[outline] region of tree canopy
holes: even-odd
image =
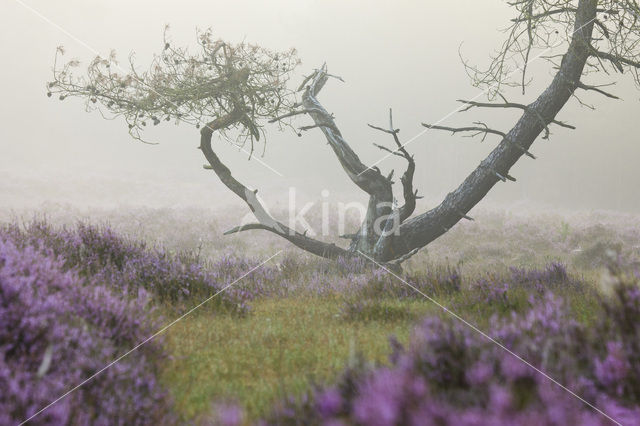
[[[300,62],[294,49],[283,52],[277,52],[252,44],[244,43],[232,44],[213,37],[211,30],[197,32],[198,50],[192,54],[188,48],[174,46],[170,39],[167,26],[164,33],[161,53],[155,55],[147,71],[140,72],[136,66],[134,54],[130,54],[127,65],[120,65],[113,50],[108,58],[97,57],[89,64],[86,74],[76,74],[72,71],[80,64],[74,60],[63,63],[61,57],[64,53],[62,46],[57,50],[52,81],[48,83],[48,96],[57,95],[62,100],[68,97],[84,98],[87,110],[97,109],[106,116],[125,118],[130,135],[144,142],[142,134],[146,126],[159,124],[163,121],[185,122],[199,127],[217,117],[234,112],[240,119],[220,131],[224,135],[233,128],[240,131],[230,139],[242,146],[249,140],[252,153],[254,144],[264,133],[264,120],[289,112],[295,103],[293,91],[287,87],[291,73]]]

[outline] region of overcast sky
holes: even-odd
[[[106,121],[97,112],[86,113],[80,100],[59,101],[45,97],[56,46],[65,45],[68,58],[77,58],[85,63],[98,53],[106,56],[113,47],[123,59],[132,51],[143,68],[160,48],[164,24],[170,24],[174,44],[195,46],[195,28],[212,28],[216,36],[233,42],[245,39],[272,49],[297,48],[302,64],[298,71],[306,74],[326,61],[330,71],[343,77],[346,83],[330,80],[319,99],[335,115],[342,132],[367,165],[386,155],[371,144],[392,142],[365,124],[386,125],[390,106],[403,140],[421,134],[406,147],[415,155],[418,166],[415,185],[432,205],[459,184],[500,140],[489,137],[485,142],[434,131],[424,132],[420,122],[436,122],[446,117],[441,125],[466,125],[480,118],[505,132],[514,124],[518,114],[500,110],[480,115],[474,111],[450,115],[460,98],[474,98],[480,91],[471,85],[459,59],[459,48],[472,63],[486,65],[490,54],[499,47],[512,12],[505,2],[497,0],[391,1],[317,0],[238,1],[44,0],[4,0],[0,8],[2,17],[0,53],[3,59],[0,112],[0,201],[6,207],[51,202],[170,205],[182,204],[215,205],[229,199],[225,188],[212,173],[202,170],[203,156],[197,149],[199,134],[194,127],[163,124],[146,135],[160,145],[150,147],[131,140],[122,120]],[[497,185],[486,202],[516,204],[524,202],[563,208],[639,211],[640,94],[630,80],[611,75],[620,82],[612,90],[625,100],[613,101],[589,94],[583,98],[599,107],[593,112],[572,100],[557,118],[577,126],[576,132],[553,127],[551,140],[537,140],[532,148],[539,160],[522,159],[510,172],[519,182]],[[286,201],[290,185],[306,197],[318,198],[324,188],[336,199],[365,199],[342,172],[319,131],[308,132],[301,138],[270,128],[264,161],[266,167],[219,141],[214,145],[238,178],[251,187],[265,188],[260,192],[273,203]],[[530,103],[550,80],[553,72],[542,60],[531,68],[537,82],[524,97],[516,90],[510,93],[512,101]],[[392,158],[377,164],[385,173],[394,167],[399,175],[404,164]],[[298,123],[309,124],[304,117]]]

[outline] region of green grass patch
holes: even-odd
[[[368,362],[385,363],[390,352],[388,337],[394,334],[402,344],[406,342],[416,321],[428,314],[448,315],[427,299],[380,299],[375,302],[365,299],[358,309],[349,310],[355,303],[352,299],[340,296],[318,297],[296,297],[259,299],[252,302],[252,312],[245,317],[215,313],[206,310],[196,312],[175,325],[167,333],[165,344],[173,358],[163,371],[162,380],[171,389],[178,413],[184,421],[193,420],[210,412],[212,401],[230,399],[240,402],[252,420],[265,416],[275,402],[289,395],[299,395],[307,391],[313,383],[331,382],[353,356],[362,355]],[[470,288],[437,298],[439,302],[486,331],[492,315],[507,315],[514,310],[527,309],[529,293],[523,289],[509,290],[506,302],[481,303]],[[558,291],[572,309],[577,320],[590,323],[599,313],[594,291]]]
[[[304,393],[313,382],[330,381],[357,352],[371,362],[385,362],[390,352],[388,337],[393,334],[402,342],[406,342],[411,329],[411,318],[418,317],[434,309],[428,301],[411,300],[388,302],[397,310],[403,308],[408,314],[382,320],[346,321],[340,315],[340,301],[316,298],[297,299],[287,298],[257,300],[252,303],[253,312],[243,319],[229,315],[193,314],[175,325],[167,333],[165,344],[173,357],[163,373],[162,379],[172,391],[177,410],[184,420],[194,419],[210,410],[211,402],[218,398],[233,398],[242,404],[252,418],[264,415],[272,404],[285,395]]]

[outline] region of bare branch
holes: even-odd
[[[600,20],[596,19],[595,22],[595,23],[600,30],[602,32],[606,39],[611,39],[609,31],[607,28]]]
[[[389,110],[389,130],[369,124],[369,127],[391,135],[397,147],[394,151],[376,144],[373,144],[393,154],[404,158],[407,162],[407,168],[401,178],[403,190],[404,205],[394,210],[388,217],[384,225],[382,232],[374,246],[373,253],[376,258],[385,257],[390,255],[389,249],[395,236],[394,227],[400,224],[410,217],[415,210],[417,197],[417,192],[413,188],[413,181],[415,170],[415,162],[413,156],[408,153],[398,136],[400,130],[395,128],[393,124],[393,115],[391,107]],[[389,179],[393,175],[390,174]]]
[[[461,132],[476,132],[471,136],[475,136],[479,134],[493,134],[501,136],[503,138],[507,136],[504,132],[489,128],[485,126],[480,127],[476,126],[460,127],[449,127],[445,126],[433,125],[425,123],[420,123],[425,127],[430,129],[448,131],[452,132],[454,134]]]
[[[370,128],[381,131],[385,133],[393,135],[399,133],[399,129],[396,129],[392,130],[386,129],[376,126],[369,124],[367,124]]]
[[[378,171],[366,167],[342,136],[332,116],[324,108],[317,99],[317,96],[329,77],[324,64],[314,75],[303,96],[303,104],[314,122],[315,126],[305,126],[301,128],[306,130],[317,127],[321,129],[345,171],[352,181],[364,191],[371,195],[376,194],[382,195],[381,192],[389,192],[384,198],[389,198],[390,192],[385,179]]]
[[[574,25],[581,6],[570,1],[546,0],[520,0],[508,2],[517,12],[509,27],[504,30],[507,35],[504,42],[485,69],[471,65],[461,56],[463,64],[474,85],[484,88],[491,99],[499,93],[504,86],[511,87],[522,86],[523,91],[530,81],[526,79],[531,53],[537,50],[543,53],[562,45],[574,36],[573,32],[583,29]],[[589,43],[593,44],[595,50],[607,52],[617,57],[627,59],[629,66],[640,61],[640,27],[638,23],[640,16],[640,8],[635,0],[622,1],[614,0],[599,0],[599,5],[589,24],[593,23],[602,34],[602,38],[590,37]],[[585,72],[604,70],[601,63],[597,69],[591,69],[594,64],[587,62],[588,68]],[[640,74],[635,67],[634,77],[636,84],[640,86]],[[555,65],[553,59],[543,55],[539,56]],[[622,62],[613,60],[614,66],[619,70]]]
[[[365,252],[372,252],[374,245],[378,238],[374,225],[377,218],[390,212],[393,199],[391,183],[377,168],[370,168],[364,165],[358,156],[344,138],[335,123],[334,119],[317,100],[318,95],[329,77],[336,77],[327,73],[326,65],[322,65],[310,78],[302,97],[302,103],[305,109],[310,110],[309,114],[314,122],[314,126],[306,126],[302,129],[317,127],[321,130],[347,175],[356,185],[369,195],[369,206],[367,214],[359,232],[359,238],[354,240],[350,249],[354,252],[359,249]]]
[[[487,103],[463,100],[459,100],[457,101],[469,105],[461,111],[467,111],[473,107],[490,108],[515,108],[530,112],[536,113],[536,111],[529,106],[524,104],[509,102],[503,97],[504,103]],[[575,126],[570,125],[558,120],[553,119],[548,122],[564,127],[575,130]],[[538,117],[541,122],[547,121],[542,117],[538,115]],[[546,131],[545,139],[548,138],[548,127]]]
[[[212,149],[211,144],[212,135],[214,131],[233,125],[234,121],[241,118],[241,113],[233,111],[231,113],[217,118],[206,125],[201,131],[201,140],[200,147],[211,168],[216,174],[223,184],[244,201],[252,211],[259,223],[239,226],[229,230],[224,234],[230,234],[252,229],[261,229],[269,231],[289,241],[298,247],[319,256],[328,258],[349,257],[350,253],[334,244],[325,243],[311,238],[292,229],[277,221],[270,215],[256,196],[257,191],[250,190],[232,176],[231,172],[220,160]]]
[[[377,261],[386,261],[410,253],[417,248],[424,246],[446,232],[463,218],[469,218],[467,214],[493,187],[501,178],[508,179],[510,169],[528,149],[568,101],[576,89],[590,55],[590,48],[597,8],[598,0],[580,0],[575,14],[574,33],[558,72],[549,86],[524,112],[518,121],[493,150],[467,178],[436,207],[405,222],[400,227],[399,233],[404,237],[394,239],[387,253],[394,253],[395,256],[382,257]],[[449,131],[461,131],[460,128],[448,128]]]
[[[622,56],[610,53],[598,51],[594,49],[591,54],[593,56],[602,59],[610,61],[616,68],[619,72],[623,73],[624,71],[623,64],[631,67],[640,69],[640,62],[632,60]]]
[[[510,21],[515,22],[525,22],[529,20],[538,20],[541,18],[548,17],[554,15],[566,13],[574,13],[578,10],[575,8],[566,7],[562,8],[552,9],[539,14],[528,17],[523,17],[515,18]],[[612,9],[598,9],[598,13],[605,13],[613,15],[617,15],[619,11]]]
[[[381,145],[374,143],[372,144],[379,149],[389,153],[393,155],[400,156],[398,157],[404,158],[404,155],[398,151],[396,150],[392,150],[382,145]]]
[[[578,88],[589,91],[594,91],[603,95],[609,98],[615,99],[619,100],[620,98],[617,96],[603,90],[599,88],[605,86],[600,86],[588,85],[578,81],[577,86]]]
[[[305,76],[305,77],[302,82],[299,86],[296,91],[298,92],[302,91],[309,80],[314,77],[315,73],[313,73],[308,76]]]
[[[302,126],[298,128],[301,131],[308,131],[317,128],[322,128],[327,127],[325,128],[330,128],[333,130],[337,130],[337,128],[332,128],[332,123],[319,123],[321,124],[317,124]]]
[[[396,150],[391,150],[385,147],[375,144],[374,145],[390,153],[404,158],[407,162],[407,168],[401,179],[403,187],[403,196],[405,203],[400,209],[399,217],[401,222],[409,218],[415,209],[417,192],[413,188],[413,179],[415,171],[415,162],[413,156],[410,155],[398,137],[400,130],[393,127],[393,115],[391,107],[389,110],[389,129],[385,129],[374,125],[368,124],[369,127],[383,132],[392,136],[397,148]]]
[[[298,110],[292,111],[287,113],[273,118],[268,121],[269,123],[273,123],[281,120],[285,118],[287,118],[298,115],[305,114],[309,113],[309,111],[305,109],[306,110]]]
[[[248,224],[237,226],[224,232],[223,235],[230,235],[232,234],[250,230],[264,230],[273,231],[271,230],[273,229],[266,225],[259,223],[252,223]]]
[[[386,262],[386,264],[391,265],[399,266],[404,262],[412,257],[419,252],[422,248],[423,247],[421,247],[410,251],[410,252],[396,259]]]

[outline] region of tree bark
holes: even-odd
[[[400,234],[392,240],[390,250],[378,261],[388,261],[409,253],[413,250],[425,246],[443,234],[465,216],[493,187],[500,180],[497,175],[506,176],[513,165],[519,160],[549,123],[551,123],[570,98],[580,83],[580,78],[590,54],[590,46],[597,9],[597,0],[580,0],[577,10],[572,39],[559,70],[548,87],[525,111],[517,123],[506,135],[501,142],[464,181],[456,190],[448,194],[440,205],[403,223],[400,228]]]
[[[316,98],[329,76],[324,66],[310,77],[302,98],[303,113],[309,114],[316,126],[320,128],[347,175],[355,184],[370,196],[367,215],[358,233],[352,236],[352,243],[348,250],[310,238],[287,227],[271,217],[252,191],[235,179],[211,148],[212,133],[242,120],[242,114],[232,112],[209,123],[201,132],[201,148],[211,167],[226,186],[247,203],[259,222],[233,228],[224,234],[229,234],[251,229],[264,229],[283,237],[301,249],[326,258],[349,257],[361,252],[381,263],[398,264],[446,232],[463,218],[470,219],[467,214],[498,182],[506,179],[512,166],[525,154],[535,159],[528,150],[537,137],[554,121],[557,114],[581,85],[580,81],[586,62],[592,53],[590,46],[597,10],[597,0],[580,0],[576,13],[573,36],[559,70],[546,90],[532,104],[523,106],[523,115],[509,132],[504,134],[501,142],[462,183],[456,190],[448,194],[439,206],[408,220],[415,207],[416,195],[411,184],[415,167],[412,159],[400,144],[399,151],[410,162],[402,180],[405,205],[392,211],[393,194],[390,177],[383,176],[378,169],[365,166],[343,137],[333,119]],[[397,218],[401,224],[396,234],[380,234],[374,225],[384,216],[389,217],[382,229],[388,229],[392,219]],[[397,139],[393,128],[389,132]]]
[[[296,246],[315,255],[331,259],[335,259],[339,257],[348,257],[352,254],[335,245],[316,240],[289,228],[276,220],[267,212],[256,196],[257,190],[252,191],[233,177],[229,168],[224,165],[212,149],[211,142],[214,131],[229,127],[241,119],[243,115],[234,111],[209,122],[201,131],[201,138],[200,147],[211,168],[216,174],[222,183],[239,197],[246,202],[258,221],[257,223],[242,225],[225,232],[226,235],[253,229],[263,229],[274,233],[289,241]]]
[[[352,241],[350,252],[362,251],[366,253],[373,253],[374,248],[380,237],[380,233],[374,228],[378,219],[391,213],[393,200],[393,195],[391,181],[381,174],[377,169],[369,168],[361,162],[358,156],[343,137],[333,118],[320,103],[316,97],[328,79],[325,64],[323,67],[314,74],[304,92],[302,99],[303,106],[315,123],[315,127],[320,128],[339,161],[342,167],[352,182],[369,195],[367,214],[360,229]]]

